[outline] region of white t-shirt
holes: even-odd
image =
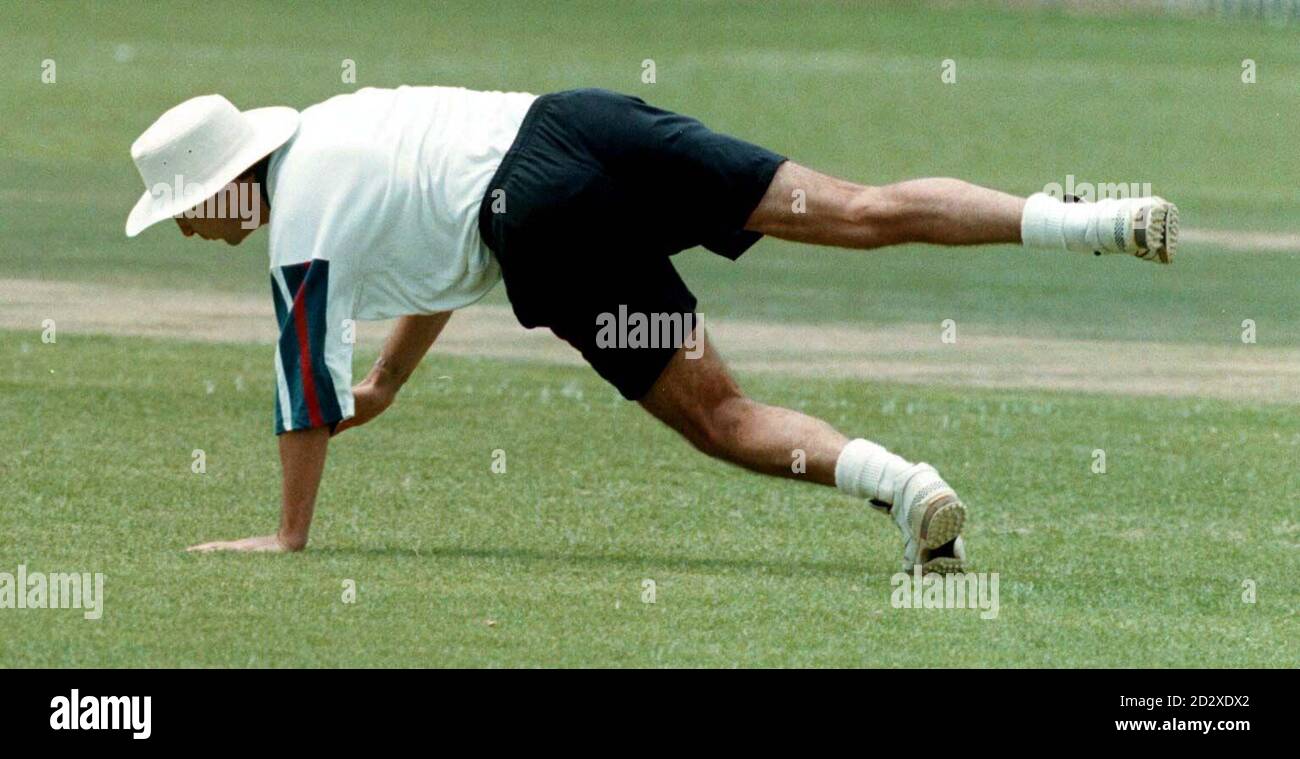
[[[365,88],[304,109],[296,136],[272,155],[266,180],[270,204],[270,273],[281,335],[277,355],[276,432],[334,424],[353,415],[351,376],[353,322],[451,310],[468,305],[483,297],[500,279],[499,266],[479,235],[477,219],[484,193],[536,96],[526,93],[479,92],[459,88],[402,86],[396,89]]]

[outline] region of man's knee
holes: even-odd
[[[728,458],[742,435],[741,431],[756,404],[745,397],[723,362],[706,338],[700,327],[695,337],[703,344],[703,354],[697,358],[691,358],[682,349],[677,352],[641,403],[646,410],[686,438],[694,447],[712,456]]]
[[[904,226],[908,210],[906,195],[893,186],[871,186],[862,188],[847,199],[842,210],[843,220],[861,233],[864,244],[868,247],[891,245],[901,241],[899,235]]]

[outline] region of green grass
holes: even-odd
[[[188,96],[218,90],[243,107],[282,103],[300,108],[355,87],[340,81],[342,59],[356,60],[360,86],[431,83],[543,92],[590,84],[631,92],[835,174],[874,183],[924,175],[951,175],[1025,194],[1073,174],[1084,182],[1145,182],[1181,204],[1185,227],[1295,231],[1300,152],[1288,149],[1299,114],[1300,53],[1292,29],[1182,17],[1153,24],[1130,18],[849,3],[576,2],[319,4],[229,3],[156,12],[150,4],[9,4],[0,13],[0,110],[11,117],[0,141],[7,163],[0,177],[5,236],[0,275],[265,292],[265,234],[238,250],[184,240],[166,225],[130,242],[121,235],[124,217],[141,188],[128,154],[130,142],[163,110]],[[681,264],[710,315],[887,324],[952,318],[988,329],[1099,338],[1217,342],[1236,339],[1242,318],[1253,318],[1276,344],[1300,345],[1300,310],[1293,308],[1296,255],[1237,254],[1188,245],[1170,271],[1128,261],[1035,256],[1009,248],[960,254],[919,247],[864,257],[765,240],[737,267],[702,253],[685,254]],[[939,67],[946,58],[957,62],[957,84],[942,84]],[[42,85],[40,62],[56,61],[58,83]],[[1241,61],[1256,60],[1258,82],[1241,83]],[[656,61],[656,83],[641,83],[641,62]],[[134,57],[118,63],[115,52],[128,45]]]
[[[853,382],[744,378],[755,396],[808,411],[939,465],[975,509],[968,534],[976,571],[1000,573],[1000,613],[985,621],[973,610],[894,610],[889,596],[899,550],[895,528],[866,507],[829,490],[753,476],[698,455],[584,369],[432,356],[389,415],[334,442],[310,549],[296,556],[192,556],[180,550],[191,542],[269,532],[277,523],[277,478],[266,372],[269,348],[66,336],[47,346],[31,335],[0,332],[0,475],[7,503],[0,513],[0,570],[105,572],[105,618],[90,623],[76,611],[0,610],[0,666],[784,666],[1294,666],[1300,531],[1294,507],[1300,409],[1187,400],[1140,400],[1046,393],[935,390]],[[1108,474],[1089,473],[1095,448],[1107,450]],[[360,589],[355,605],[342,603],[342,582],[351,579]],[[207,452],[207,474],[190,472],[192,450]],[[644,579],[657,583],[657,604],[640,602]],[[1257,582],[1258,603],[1242,603],[1242,581]],[[491,472],[493,449],[506,451],[506,473]]]

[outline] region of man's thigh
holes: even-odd
[[[528,282],[527,293],[548,296],[536,304],[541,323],[582,353],[588,364],[628,400],[640,400],[648,393],[681,346],[691,347],[690,334],[698,321],[695,298],[676,271],[669,257],[659,256],[616,262],[588,259],[588,265],[559,271],[540,272]]]

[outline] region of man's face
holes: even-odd
[[[197,235],[206,240],[222,240],[231,245],[237,245],[252,233],[261,223],[261,198],[256,184],[240,178],[230,183],[218,194],[174,218],[182,234],[187,237]]]

